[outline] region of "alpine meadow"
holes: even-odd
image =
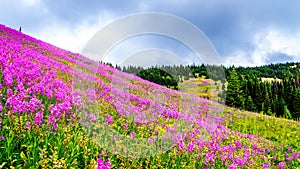
[[[300,167],[300,129],[299,114],[300,110],[299,63],[271,65],[277,70],[276,74],[266,77],[263,70],[271,70],[270,66],[252,68],[234,67],[224,68],[227,79],[223,79],[224,85],[218,85],[213,75],[208,79],[204,67],[212,65],[192,65],[188,67],[192,72],[172,77],[168,74],[153,68],[142,71],[132,67],[122,68],[94,61],[83,56],[59,48],[24,34],[18,31],[0,24],[0,168],[97,168],[101,169],[118,168],[260,168],[291,168],[295,169]],[[210,91],[218,88],[222,90],[213,100]],[[226,94],[226,100],[217,99]],[[174,67],[160,68],[171,71]],[[141,77],[134,75],[134,71],[139,73]]]

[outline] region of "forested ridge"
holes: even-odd
[[[284,70],[281,75],[282,79],[280,80],[263,81],[262,78],[253,73],[245,74],[245,75],[237,73],[236,69],[232,69],[228,78],[227,79],[228,82],[226,94],[226,105],[235,107],[251,111],[258,112],[263,112],[269,115],[275,114],[277,116],[288,118],[293,118],[295,119],[300,117],[300,99],[299,76],[298,70],[293,74],[291,70]]]
[[[252,67],[236,67],[232,66],[230,67],[210,65],[189,65],[185,66],[181,65],[167,66],[154,66],[145,70],[141,67],[131,66],[121,68],[117,64],[115,67],[120,70],[137,75],[144,79],[175,89],[179,89],[176,85],[184,80],[191,78],[203,77],[212,79],[224,83],[223,88],[224,92],[226,87],[226,99],[225,104],[229,106],[260,113],[262,112],[268,115],[275,115],[279,117],[291,118],[295,119],[300,118],[300,91],[299,82],[300,62],[288,62],[286,63],[281,63]],[[270,79],[263,80],[268,77]]]

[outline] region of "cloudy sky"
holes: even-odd
[[[289,1],[279,0],[275,1],[267,0],[262,1],[248,0],[226,0],[221,1],[213,0],[131,0],[124,1],[116,0],[90,0],[86,1],[80,0],[1,0],[0,11],[0,23],[13,28],[18,29],[22,25],[22,32],[55,45],[74,52],[81,53],[87,42],[100,30],[107,25],[125,16],[131,15],[144,12],[158,12],[170,14],[184,19],[194,25],[206,35],[215,48],[219,56],[220,62],[225,65],[234,65],[251,66],[271,63],[291,61],[300,61],[300,1],[294,0]],[[186,62],[192,60],[187,58],[191,58],[189,51],[181,46],[173,38],[168,40],[164,37],[153,35],[146,35],[128,39],[109,53],[114,56],[113,62],[120,64],[125,57],[120,55],[128,55],[133,54],[136,58],[136,53],[144,53],[150,49],[156,48],[162,51],[167,51],[171,56],[175,55]],[[118,60],[118,55],[122,58]],[[161,60],[156,58],[151,60]]]

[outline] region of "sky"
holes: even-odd
[[[124,1],[118,0],[89,0],[85,1],[81,0],[0,0],[0,23],[12,28],[17,29],[21,26],[22,32],[36,38],[54,45],[77,53],[81,53],[87,43],[99,30],[121,18],[139,13],[154,12],[168,14],[181,18],[192,24],[204,34],[211,43],[215,49],[220,63],[227,66],[256,66],[273,63],[292,61],[300,61],[300,1],[294,0],[287,1],[281,0],[272,1],[270,0],[222,0],[128,0]],[[127,61],[140,60],[133,57],[141,57],[146,54],[148,56],[155,53],[154,48],[167,58],[176,56],[175,62],[189,63],[198,61],[194,52],[179,41],[168,37],[149,35],[135,36],[124,40],[117,45],[110,51],[108,61],[122,65]],[[155,58],[146,58],[141,60],[160,64],[167,63],[169,59],[159,59],[160,55],[155,55]],[[119,27],[119,32],[123,29]]]

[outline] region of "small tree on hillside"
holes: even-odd
[[[233,106],[239,108],[243,108],[244,106],[245,99],[243,95],[242,87],[240,82],[239,77],[234,67],[233,69],[230,73],[230,75],[228,79],[228,82],[226,96],[226,105],[231,106]]]
[[[245,109],[249,111],[255,111],[256,109],[253,101],[250,95],[249,95],[247,99],[246,100],[245,105]]]
[[[286,118],[291,119],[292,117],[290,112],[284,100],[283,99],[281,100],[283,107],[283,116]]]

